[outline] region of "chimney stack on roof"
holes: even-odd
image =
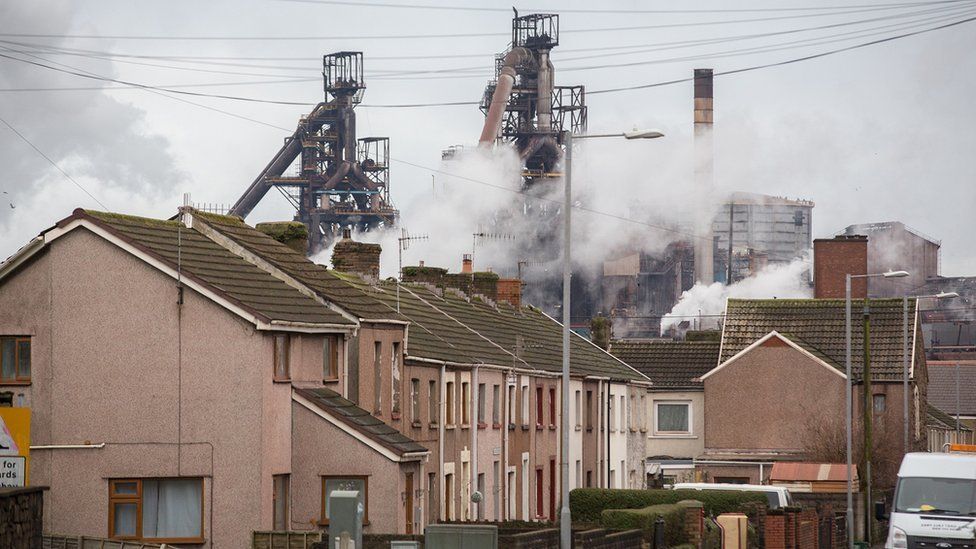
[[[845,298],[846,274],[861,275],[867,274],[868,266],[868,238],[863,235],[842,235],[827,239],[814,239],[814,298]],[[853,278],[851,286],[851,299],[863,299],[867,297],[867,278]]]
[[[332,262],[334,269],[338,271],[358,274],[366,278],[375,280],[379,278],[381,246],[376,244],[352,241],[350,229],[344,229],[342,239],[336,243],[333,249]]]
[[[461,273],[473,273],[473,262],[471,254],[463,254],[462,262],[462,266]]]
[[[521,308],[521,296],[522,280],[515,278],[500,278],[497,282],[497,302],[506,302],[517,308]]]

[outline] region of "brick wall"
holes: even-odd
[[[501,302],[504,301],[516,307],[520,307],[521,303],[521,288],[522,282],[518,279],[500,279],[497,282],[497,301]]]
[[[818,529],[819,523],[819,517],[815,509],[810,508],[802,510],[797,516],[796,545],[798,549],[817,549],[819,546],[819,533]]]
[[[332,257],[333,266],[337,271],[353,273],[367,276],[375,279],[379,277],[379,265],[381,250],[381,245],[359,242],[344,238],[335,244]]]
[[[685,530],[687,542],[697,547],[701,547],[704,533],[704,508],[702,503],[697,501],[690,500],[678,503],[685,507]]]
[[[26,487],[24,488],[0,488],[0,549],[30,549],[42,547],[43,492],[47,487]]]
[[[845,298],[845,274],[867,274],[867,237],[856,235],[840,236],[831,239],[814,239],[814,298]],[[852,279],[852,298],[862,299],[867,295],[867,278]]]
[[[765,543],[764,547],[767,549],[785,549],[786,545],[786,530],[785,513],[778,510],[767,514],[765,521]]]

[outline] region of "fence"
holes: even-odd
[[[311,548],[313,544],[322,541],[322,532],[304,531],[254,531],[252,534],[252,549],[307,549]]]
[[[160,549],[162,545],[135,541],[112,540],[104,538],[96,538],[81,536],[69,536],[49,534],[42,535],[42,549]]]

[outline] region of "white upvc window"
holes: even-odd
[[[692,403],[688,400],[654,400],[654,426],[653,433],[657,436],[692,436],[693,414]]]

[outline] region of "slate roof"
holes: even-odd
[[[110,213],[77,209],[67,221],[76,218],[83,218],[93,222],[116,236],[176,269],[178,262],[183,276],[206,285],[233,303],[267,321],[278,321],[338,325],[355,325],[351,321],[227,250],[195,230],[186,228],[178,221],[162,220]]]
[[[937,363],[930,361],[928,367],[929,381],[927,391],[927,398],[929,403],[942,410],[955,412],[958,392],[959,411],[962,416],[976,416],[976,361],[961,361],[958,365],[958,384],[957,382],[956,363],[944,362]]]
[[[674,390],[689,389],[702,391],[703,383],[697,379],[718,365],[720,341],[692,341],[620,340],[611,342],[610,353],[638,370],[649,378],[657,389]]]
[[[561,325],[537,310],[526,306],[519,310],[504,304],[494,307],[475,299],[462,298],[450,291],[439,291],[422,284],[401,284],[399,294],[399,313],[396,284],[387,281],[372,283],[352,274],[340,273],[309,261],[306,257],[246,224],[238,218],[193,212],[204,223],[288,274],[329,301],[365,320],[395,320],[409,322],[408,357],[466,364],[487,364],[535,369],[556,373],[561,371]],[[576,375],[602,376],[617,380],[648,381],[643,375],[593,345],[588,341],[574,334],[571,339],[571,371]]]
[[[722,363],[770,332],[775,330],[839,368],[845,364],[845,300],[829,299],[728,299],[720,359]],[[871,362],[872,380],[893,381],[901,379],[903,370],[902,360],[903,324],[902,299],[869,299],[870,313]],[[852,300],[852,362],[853,378],[859,378],[863,369],[863,331],[862,316],[863,300]],[[909,299],[909,323],[915,318],[915,300]],[[911,351],[912,337],[910,328],[908,343]],[[917,344],[923,344],[920,337]]]
[[[294,391],[335,418],[363,435],[387,448],[402,457],[406,454],[415,453],[427,453],[428,449],[400,432],[334,391],[326,388],[295,388]]]
[[[927,404],[926,425],[951,430],[955,430],[956,426],[956,421],[955,416],[947,413],[930,403]],[[966,426],[964,422],[960,422],[960,431],[972,431],[972,429]]]

